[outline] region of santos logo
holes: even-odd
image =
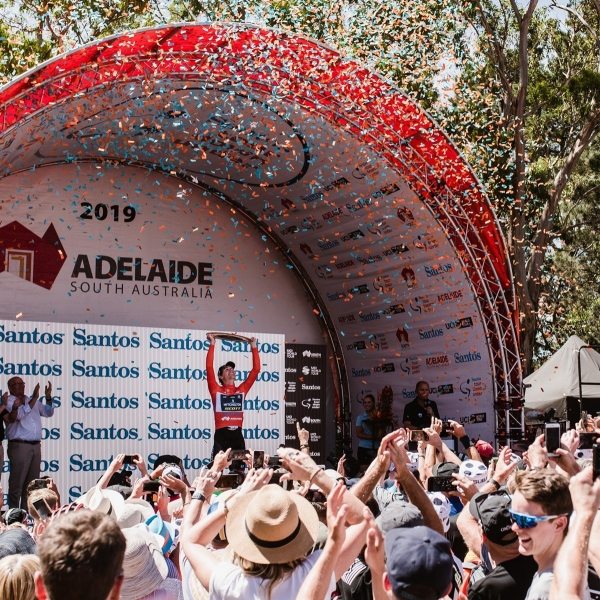
[[[113,424],[108,427],[86,427],[83,422],[73,422],[70,428],[70,439],[75,440],[137,440],[141,439],[137,428],[131,428],[119,427]]]
[[[200,381],[205,380],[207,375],[205,370],[198,368],[194,368],[189,365],[182,367],[163,367],[161,362],[151,362],[148,366],[148,374],[150,379],[175,380],[191,380]],[[257,377],[257,381],[264,382],[278,382],[281,374],[277,371],[261,371]],[[235,371],[235,380],[240,382],[245,380],[249,376],[249,371]]]
[[[41,287],[51,289],[67,257],[66,253],[53,224],[49,225],[44,235],[40,237],[16,221],[13,221],[0,228],[0,255],[3,259],[0,263],[0,273],[5,271]]]
[[[136,397],[119,397],[114,392],[109,396],[86,396],[84,390],[75,390],[71,396],[71,408],[77,408],[100,409],[135,409],[139,408],[139,399]]]
[[[433,338],[442,337],[444,333],[443,329],[439,328],[431,328],[426,330],[422,329],[418,330],[420,340],[428,340]]]
[[[75,328],[73,331],[73,345],[78,346],[95,347],[130,348],[140,348],[140,340],[138,336],[118,335],[116,331],[111,334],[88,334],[85,328]]]
[[[39,332],[36,326],[33,330],[25,331],[6,330],[3,324],[0,327],[0,343],[36,344],[49,345],[62,345],[65,334],[61,333]]]
[[[119,366],[114,362],[109,365],[95,365],[87,364],[84,359],[78,359],[73,361],[72,366],[72,376],[79,377],[90,377],[113,378],[139,378],[139,369],[136,365],[131,367],[125,366]]]
[[[456,363],[465,363],[482,360],[481,352],[469,352],[465,354],[454,353],[454,359]]]
[[[58,376],[62,375],[62,366],[59,364],[54,364],[38,363],[35,359],[30,363],[19,363],[5,362],[3,357],[0,357],[0,374],[8,375],[31,376],[35,376],[39,375],[44,376]]]
[[[444,273],[453,272],[453,266],[450,262],[445,264],[440,264],[429,266],[425,266],[424,269],[427,277],[433,277]]]
[[[190,398],[189,394],[184,397],[177,397],[173,398],[161,396],[161,392],[151,392],[147,394],[148,400],[148,405],[150,409],[179,410],[212,410],[212,402],[210,398]]]
[[[162,427],[160,423],[154,422],[148,425],[148,439],[153,440],[182,440],[209,440],[212,436],[212,430],[209,428],[197,428],[186,425],[182,427]]]
[[[222,340],[222,345],[221,347],[223,351],[228,352],[249,353],[252,351],[249,343],[242,341],[233,341],[224,339],[226,340]],[[280,350],[280,343],[270,343],[257,341],[257,348],[261,354],[279,354]]]
[[[189,332],[185,338],[177,338],[163,337],[161,332],[154,331],[149,334],[149,347],[153,349],[180,350],[193,350],[198,351],[207,350],[210,344],[210,341],[206,339],[202,340],[203,339],[192,338]]]

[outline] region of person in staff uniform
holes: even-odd
[[[52,392],[52,385],[49,381],[45,388],[45,403],[39,402],[40,383],[36,385],[30,397],[25,394],[25,384],[21,377],[17,376],[8,380],[8,390],[3,397],[3,403],[6,407],[7,413],[4,417],[8,442],[7,454],[10,461],[9,492],[8,496],[10,508],[22,508],[27,509],[27,485],[34,479],[39,478],[41,463],[41,444],[42,430],[41,417],[53,417],[54,411]]]
[[[430,387],[426,381],[419,381],[415,387],[416,398],[405,406],[403,417],[403,421],[404,427],[411,429],[422,429],[431,426],[431,421],[432,417],[440,418],[438,408],[436,402],[429,399]]]
[[[215,335],[208,333],[207,337],[210,343],[206,358],[207,381],[212,401],[215,421],[215,431],[212,458],[221,450],[225,451],[229,448],[242,450],[246,449],[242,430],[243,420],[243,407],[244,399],[260,373],[260,359],[255,337],[250,339],[253,365],[248,377],[239,385],[235,386],[235,364],[230,361],[219,367],[216,378],[214,369]]]

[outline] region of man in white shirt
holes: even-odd
[[[526,600],[548,600],[552,583],[555,560],[566,534],[569,518],[573,508],[568,479],[549,468],[543,468],[530,471],[519,471],[515,478],[516,488],[512,497],[510,513],[513,522],[512,530],[517,534],[520,554],[533,557],[538,567],[528,591]]]
[[[9,508],[27,508],[26,488],[29,482],[40,476],[42,427],[41,422],[41,417],[51,417],[54,413],[54,408],[52,404],[52,386],[49,381],[45,388],[45,404],[38,400],[40,388],[39,382],[35,387],[33,393],[30,397],[25,394],[25,384],[21,377],[15,376],[8,380],[8,386],[9,394],[4,403],[9,414],[5,420],[7,424],[6,431],[8,442],[7,454],[10,462],[9,491]]]

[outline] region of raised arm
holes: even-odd
[[[246,379],[239,388],[246,393],[248,392],[256,380],[260,372],[260,358],[257,346],[256,338],[252,337],[250,340],[250,344],[252,352],[252,360],[253,362],[252,369]]]
[[[549,600],[576,600],[584,597],[584,591],[587,579],[588,557],[588,548],[592,526],[600,504],[600,479],[592,480],[592,468],[588,468],[571,478],[569,486],[573,503],[574,515],[569,524],[569,530],[564,540],[554,563],[554,576]]]
[[[342,487],[339,481],[327,497],[327,514],[328,536],[323,550],[298,592],[296,598],[298,600],[327,600],[327,595],[329,591],[332,577],[336,578],[335,571],[338,558],[341,553],[346,537],[345,519],[347,508],[341,501],[342,496],[341,492]]]
[[[193,518],[197,518],[199,514],[199,507],[187,512],[184,518],[184,531],[181,537],[184,552],[190,563],[195,574],[199,581],[205,588],[209,589],[211,574],[220,562],[206,546],[217,534],[225,523],[229,504],[234,502],[245,493],[257,489],[267,484],[272,474],[272,470],[265,469],[258,471],[250,470],[245,481],[236,495],[227,500],[225,504],[199,521],[192,525]],[[193,495],[192,503],[196,502],[202,504],[206,502],[205,496],[197,491]],[[214,489],[215,476],[214,482],[208,484]]]
[[[279,448],[277,452],[281,458],[283,467],[291,472],[285,476],[288,479],[303,481],[309,481],[315,484],[327,495],[330,493],[336,482],[325,473],[323,468],[318,467],[311,457],[293,448]],[[345,490],[344,495],[344,503],[348,505],[348,510],[347,519],[349,523],[358,523],[362,521],[364,517],[363,513],[364,505],[361,501],[352,494]]]
[[[396,438],[394,442],[389,446],[389,452],[392,460],[395,466],[396,480],[408,497],[411,503],[419,509],[422,514],[425,525],[444,535],[443,525],[434,507],[427,494],[419,482],[407,467],[408,457],[405,446],[408,441],[407,431],[401,430],[405,434]]]
[[[214,394],[219,385],[216,378],[214,367],[214,360],[215,346],[216,340],[213,334],[209,333],[207,337],[210,343],[208,351],[207,350],[206,361],[207,382],[209,391],[214,401]]]
[[[53,399],[52,394],[52,385],[49,380],[45,388],[45,395],[46,403],[44,404],[39,403],[38,406],[39,406],[40,414],[45,417],[52,417],[54,413]]]

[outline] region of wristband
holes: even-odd
[[[206,498],[201,492],[195,491],[191,498],[193,500],[198,500],[202,502],[206,502]]]
[[[496,489],[496,491],[500,489],[501,485],[499,482],[492,478],[490,478],[487,483],[492,484]]]
[[[468,435],[464,435],[464,436],[460,438],[460,441],[463,445],[465,449],[467,449],[472,446],[471,440],[470,439]]]
[[[301,444],[300,447],[300,449],[308,449],[309,447],[309,445],[307,444]]]
[[[318,468],[310,475],[309,482],[310,483],[312,484],[312,482],[315,477],[319,472],[323,472],[325,470],[322,468]]]

